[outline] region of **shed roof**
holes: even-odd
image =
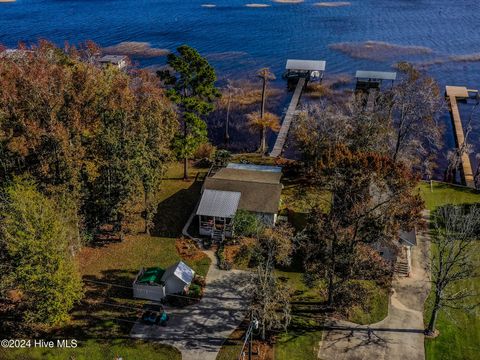
[[[386,80],[392,80],[392,81],[396,80],[396,76],[397,76],[396,72],[388,72],[372,71],[368,71],[358,70],[355,76],[358,80],[358,78],[365,79]]]
[[[281,172],[261,171],[249,170],[230,168],[223,168],[213,175],[213,178],[218,179],[232,180],[243,181],[247,181],[261,183],[279,184],[282,174]]]
[[[232,163],[227,164],[227,168],[231,169],[248,170],[257,171],[268,172],[281,173],[282,169],[280,166],[259,165],[255,164],[250,164]]]
[[[235,214],[237,210],[241,196],[241,192],[213,190],[207,189],[203,191],[203,193],[199,205],[197,209],[196,215],[223,217],[232,218]]]
[[[165,282],[170,278],[174,276],[181,280],[186,284],[190,284],[194,278],[195,272],[187,265],[183,261],[179,261],[166,269],[162,277],[162,281]]]
[[[236,192],[241,193],[238,209],[256,212],[274,214],[278,212],[282,187],[281,183],[272,183],[245,181],[210,177],[205,180],[204,187],[204,192],[208,190],[216,190]]]
[[[286,65],[286,70],[310,71],[324,71],[326,66],[326,61],[320,60],[304,60],[292,59],[288,59]]]
[[[123,55],[105,55],[99,59],[99,62],[104,63],[113,63],[118,64],[122,61],[125,61],[127,58],[127,56]]]
[[[408,244],[408,245],[413,246],[417,245],[416,236],[416,230],[414,229],[410,231],[406,231],[400,230],[399,235],[400,239]]]

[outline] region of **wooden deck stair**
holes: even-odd
[[[270,154],[270,157],[276,157],[280,156],[283,150],[288,134],[291,123],[295,115],[295,112],[303,89],[305,85],[306,79],[302,77],[299,79],[294,92],[285,116],[280,130],[273,148]]]

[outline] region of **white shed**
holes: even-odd
[[[195,272],[183,262],[179,261],[165,270],[157,267],[144,269],[142,268],[137,275],[133,283],[133,296],[136,298],[155,301],[159,301],[166,296],[170,294],[175,294],[182,293],[187,290],[195,275]]]
[[[181,293],[188,290],[188,288],[195,276],[195,272],[187,265],[184,262],[180,261],[175,264],[167,268],[164,273],[162,277],[162,281],[165,287],[165,291],[166,295],[171,294]]]

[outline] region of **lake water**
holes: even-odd
[[[447,84],[480,88],[480,61],[459,61],[458,55],[469,55],[480,54],[480,2],[476,0],[435,0],[352,0],[349,5],[340,7],[314,6],[319,0],[310,0],[297,4],[285,4],[262,0],[102,0],[19,0],[11,3],[0,3],[0,43],[12,47],[20,41],[30,43],[44,37],[60,45],[66,41],[74,43],[90,39],[103,46],[111,46],[125,41],[148,42],[152,48],[172,49],[186,42],[208,57],[217,70],[220,78],[249,76],[258,68],[268,66],[277,74],[278,84],[282,83],[281,76],[287,58],[322,59],[327,61],[326,75],[344,73],[353,75],[357,69],[388,71],[396,61],[407,60],[422,63],[436,63],[425,68],[443,86]],[[363,42],[368,40],[386,42],[392,46],[393,58],[376,52],[360,59],[355,52],[355,44],[349,46],[349,51],[343,52],[330,48],[334,44]],[[148,66],[164,63],[164,57],[146,58],[135,58],[141,65]],[[480,124],[476,117],[472,139],[476,144],[476,151],[480,152],[479,140]],[[245,7],[246,3],[261,3],[271,5],[264,8]],[[453,138],[446,135],[446,148],[453,146]],[[450,135],[451,127],[448,115],[443,119]],[[408,46],[429,48],[418,53]],[[467,114],[471,106],[462,106],[462,111]],[[201,7],[208,3],[216,7]]]

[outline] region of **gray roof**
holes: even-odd
[[[250,164],[230,163],[227,166],[227,168],[232,169],[247,170],[268,172],[281,173],[282,169],[280,166],[274,166],[262,165]]]
[[[207,189],[203,191],[203,192],[196,214],[197,215],[211,216],[232,218],[235,214],[237,210],[241,196],[240,192],[231,191],[213,190]]]
[[[123,61],[127,60],[127,56],[123,55],[105,55],[99,59],[99,62],[104,63],[111,63],[118,64],[122,61]]]
[[[302,60],[288,59],[286,65],[286,69],[288,70],[309,71],[324,71],[325,69],[326,63],[325,61],[313,60]]]
[[[166,282],[170,277],[174,276],[181,280],[186,284],[190,284],[194,278],[195,272],[187,265],[182,261],[180,261],[175,264],[167,268],[162,276],[161,281]]]
[[[232,180],[243,181],[247,181],[261,183],[279,184],[282,174],[281,172],[261,171],[247,170],[231,168],[223,168],[213,175],[213,178],[218,179]]]
[[[407,243],[407,245],[413,246],[417,245],[416,236],[416,230],[414,229],[412,230],[407,232],[407,231],[400,230],[399,234],[400,240],[406,243]]]
[[[204,183],[204,191],[209,190],[216,190],[236,192],[241,193],[240,201],[238,205],[238,209],[262,213],[267,213],[274,214],[278,213],[282,184],[278,183],[272,183],[236,180],[224,179],[212,177],[208,177]]]
[[[370,71],[366,71],[358,70],[356,73],[355,77],[358,78],[365,79],[386,80],[392,80],[392,81],[396,80],[396,72],[390,72]]]

